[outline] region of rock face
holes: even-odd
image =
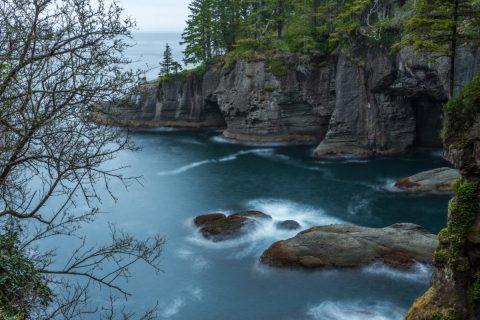
[[[435,270],[431,280],[431,287],[425,294],[416,301],[406,316],[406,320],[434,320],[438,319],[459,320],[469,320],[480,319],[480,146],[480,76],[477,75],[460,95],[446,107],[444,134],[445,155],[448,160],[453,163],[463,176],[453,184],[455,196],[450,202],[448,210],[448,227],[441,231],[439,236],[440,244],[435,254]]]
[[[418,57],[410,48],[405,48],[395,55],[390,54],[384,48],[364,47],[355,50],[348,56],[343,55],[324,57],[322,61],[316,61],[292,54],[277,55],[266,59],[257,58],[238,60],[230,66],[222,62],[207,67],[203,73],[189,72],[158,83],[150,83],[141,87],[138,92],[112,108],[115,114],[110,117],[96,117],[96,121],[133,126],[216,127],[226,128],[224,135],[232,139],[256,141],[317,141],[321,143],[314,152],[315,157],[346,155],[365,156],[402,153],[414,147],[441,147],[442,107],[448,96],[448,61],[441,58],[433,62]],[[480,49],[462,48],[459,52],[456,68],[456,90],[460,89],[473,75],[480,65]]]
[[[331,119],[326,137],[314,152],[317,157],[336,155],[368,155],[402,153],[413,147],[439,147],[441,143],[439,132],[442,124],[442,103],[446,102],[447,96],[438,71],[443,65],[429,66],[417,58],[412,58],[412,53],[405,48],[396,56],[389,55],[385,49],[369,48],[356,54],[355,58],[363,63],[342,56],[338,58],[335,83],[336,91],[335,109]]]
[[[293,238],[275,243],[267,250],[263,254],[260,259],[261,263],[279,267],[297,267],[310,269],[335,267],[339,268],[364,266],[379,260],[396,267],[403,267],[412,265],[416,261],[423,263],[432,263],[434,251],[438,243],[435,235],[429,234],[418,225],[403,223],[379,229],[369,228],[352,225],[336,225],[316,227],[303,231]]]
[[[225,127],[225,120],[219,108],[216,96],[214,92],[219,82],[219,69],[212,67],[200,74],[191,72],[174,77],[167,81],[161,81],[151,82],[143,85],[135,92],[127,98],[114,106],[110,106],[108,116],[96,117],[97,122],[133,127],[159,127],[163,126],[188,128]]]
[[[334,105],[334,63],[328,63],[321,67],[318,66],[303,72],[296,70],[298,62],[295,56],[274,58],[270,61],[237,61],[232,69],[224,74],[216,91],[220,107],[227,123],[227,130],[223,133],[227,137],[242,140],[260,141],[265,140],[271,141],[276,140],[286,141],[297,140],[308,140],[319,141],[325,136]],[[275,73],[270,65],[275,63],[289,67]]]
[[[403,178],[396,182],[395,187],[403,191],[425,193],[453,193],[451,186],[455,179],[461,175],[458,170],[446,167],[422,172],[409,177]]]
[[[200,232],[204,237],[213,241],[221,241],[239,237],[255,229],[258,224],[258,220],[265,219],[269,220],[272,219],[270,216],[258,211],[243,211],[227,216],[220,213],[209,214],[196,217],[194,220],[195,225],[200,228]]]

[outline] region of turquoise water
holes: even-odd
[[[126,286],[135,295],[127,301],[127,308],[138,311],[159,301],[159,319],[289,319],[401,319],[410,305],[427,287],[431,269],[418,264],[409,272],[393,270],[380,264],[357,270],[308,272],[267,268],[257,264],[259,256],[274,241],[291,237],[296,232],[278,231],[269,223],[254,233],[237,240],[215,243],[203,240],[192,225],[192,217],[211,212],[231,212],[248,209],[259,210],[271,215],[275,220],[295,219],[305,227],[343,222],[381,228],[397,222],[413,222],[437,233],[445,224],[448,197],[408,195],[396,192],[392,186],[395,179],[424,170],[447,165],[438,151],[425,151],[397,158],[318,160],[309,157],[314,146],[251,145],[232,144],[221,137],[219,132],[178,131],[151,131],[133,133],[134,142],[144,149],[137,153],[124,153],[110,165],[130,164],[129,175],[143,175],[143,186],[135,185],[126,190],[116,183],[114,190],[119,199],[117,203],[106,200],[100,208],[108,214],[85,230],[90,242],[101,242],[105,237],[109,222],[140,237],[159,233],[167,238],[160,275],[138,265],[133,271],[135,277]]]

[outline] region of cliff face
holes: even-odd
[[[441,147],[440,135],[442,111],[441,106],[446,100],[447,96],[436,68],[413,58],[411,52],[404,50],[396,56],[390,56],[385,49],[371,48],[355,54],[356,62],[343,56],[339,57],[337,64],[336,85],[336,104],[326,137],[315,151],[316,156],[347,154],[388,154],[404,152],[412,147]]]
[[[237,60],[233,67],[227,67],[219,63],[209,67],[201,74],[193,72],[174,77],[170,80],[143,86],[140,91],[113,108],[115,116],[101,121],[131,126],[222,127],[226,128],[224,135],[233,139],[259,141],[285,141],[300,140],[321,142],[314,153],[317,157],[332,155],[366,155],[402,153],[414,147],[441,147],[440,131],[442,126],[442,106],[447,100],[448,61],[439,58],[436,62],[427,61],[415,55],[411,49],[405,48],[395,55],[390,55],[385,49],[369,47],[357,50],[348,57],[343,55],[330,57],[320,62],[313,62],[294,55],[286,56],[275,56],[268,60]],[[480,62],[480,49],[461,49],[457,60],[456,91],[460,90],[472,77]]]
[[[217,89],[218,101],[227,123],[227,129],[223,134],[228,137],[243,140],[281,140],[285,141],[294,140],[307,140],[320,141],[326,134],[330,118],[334,108],[334,64],[328,63],[311,71],[299,71],[298,61],[293,57],[282,57],[275,60],[277,71],[265,61],[237,61],[234,68],[224,74]]]
[[[162,126],[192,128],[215,127],[225,127],[225,121],[218,105],[217,98],[214,92],[219,82],[219,70],[215,68],[210,68],[201,74],[193,72],[181,76],[175,77],[168,81],[152,82],[142,85],[130,96],[115,105],[108,107],[107,115],[96,115],[95,120],[102,123],[134,127],[158,127]]]
[[[459,320],[480,319],[480,313],[480,167],[480,76],[476,76],[472,82],[467,86],[458,99],[451,102],[445,107],[445,122],[444,131],[445,157],[450,161],[460,170],[462,177],[454,183],[455,197],[450,201],[448,225],[439,235],[440,243],[435,255],[435,271],[431,281],[431,288],[420,298],[416,302],[406,317],[407,320]]]

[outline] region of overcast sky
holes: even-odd
[[[140,32],[150,32],[154,31],[159,32],[183,32],[185,21],[189,13],[188,5],[192,0],[118,0],[118,3],[126,9],[126,14],[136,20]]]

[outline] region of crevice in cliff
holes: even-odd
[[[415,137],[414,146],[422,148],[442,148],[442,143],[440,135],[442,127],[442,122],[443,116],[442,105],[440,102],[432,100],[431,98],[424,95],[421,95],[411,100],[412,106],[414,111],[415,123]]]

